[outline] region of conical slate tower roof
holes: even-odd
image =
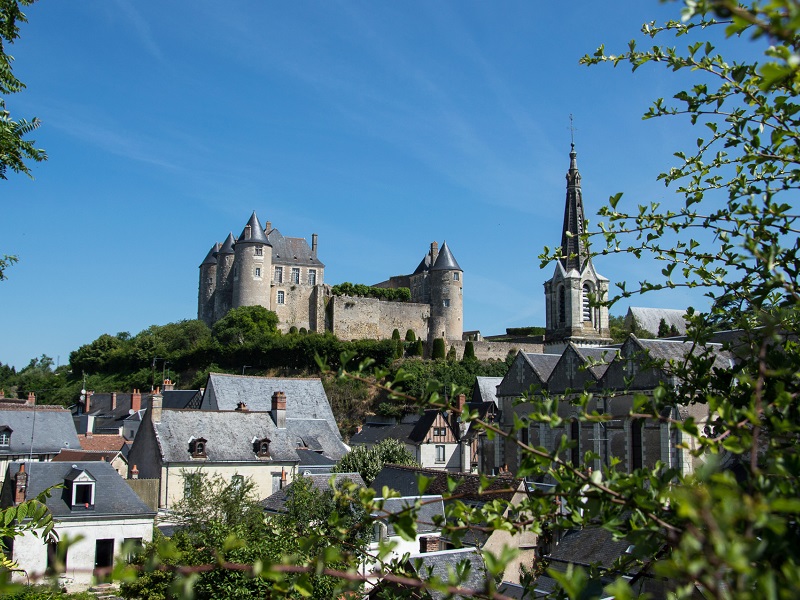
[[[216,256],[220,249],[220,243],[215,243],[213,247],[212,247],[204,260],[199,267],[206,266],[217,265]]]
[[[236,243],[258,243],[266,245],[271,245],[263,228],[259,222],[255,211],[254,210],[248,222],[245,226]]]
[[[234,254],[234,246],[236,241],[231,232],[228,236],[218,251],[217,255],[218,254],[226,255],[227,254]]]
[[[456,270],[460,271],[462,270],[455,259],[446,242],[446,240],[439,251],[438,256],[434,264],[431,268],[431,270]]]
[[[577,168],[576,151],[572,143],[570,154],[570,166],[566,176],[567,182],[567,192],[561,246],[562,257],[560,261],[566,271],[574,269],[580,271],[587,261],[588,257],[584,241],[580,236],[584,229],[584,209],[582,201],[581,176]]]

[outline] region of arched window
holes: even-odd
[[[564,323],[566,319],[565,293],[564,285],[558,287],[558,323]]]
[[[254,449],[258,457],[270,458],[270,445],[271,441],[267,438],[263,438],[254,442]]]
[[[592,293],[591,286],[587,283],[583,285],[582,302],[582,307],[583,321],[592,322],[592,308],[590,305],[590,296]]]

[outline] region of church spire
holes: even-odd
[[[560,261],[566,271],[574,269],[580,272],[588,259],[585,243],[580,236],[584,230],[584,211],[582,199],[581,178],[577,165],[577,155],[574,144],[572,142],[570,154],[570,166],[566,175],[567,183],[567,192],[562,233],[561,248],[562,257]]]

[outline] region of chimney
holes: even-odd
[[[111,392],[111,411],[113,411],[116,409],[117,399],[117,393],[115,392]]]
[[[87,430],[84,435],[85,435],[85,438],[89,438],[89,439],[93,438],[93,433],[92,431],[87,429]]]
[[[457,402],[457,406],[458,414],[462,414],[463,413],[466,401],[466,396],[462,393],[463,394],[458,394],[456,398]]]
[[[30,406],[35,405],[36,400],[35,393],[33,392],[29,392],[27,398],[26,405]]]
[[[431,244],[430,250],[431,260],[431,267],[434,264],[438,256],[438,242],[434,241]]]
[[[15,485],[14,502],[18,504],[25,501],[28,482],[28,476],[25,470],[25,464],[23,463],[15,477]]]
[[[131,409],[135,412],[141,410],[141,394],[139,389],[134,389],[131,398]]]
[[[277,427],[283,429],[286,427],[286,396],[284,392],[280,391],[276,391],[272,397],[271,415]]]
[[[163,383],[163,390],[166,391],[173,391],[174,389],[174,382],[173,382],[169,379],[165,379]]]
[[[270,221],[266,221],[265,228],[265,233],[267,233],[267,234],[271,231],[272,227],[272,225]]]
[[[4,390],[2,389],[0,389],[0,399],[5,399]]]
[[[139,471],[138,468],[136,464],[134,464],[132,469],[131,470],[131,474],[130,478],[133,479],[138,479],[139,475]]]
[[[316,233],[312,234],[312,248],[311,246],[312,253],[312,257],[316,258],[317,256],[318,240],[318,236]]]
[[[280,489],[282,489],[286,487],[287,481],[287,474],[284,468],[282,468],[281,474],[280,485]]]
[[[91,396],[95,393],[91,391],[87,391],[85,395],[86,396],[85,403],[85,411],[87,415],[90,411],[91,407]]]
[[[150,396],[150,404],[151,422],[156,423],[161,423],[163,401],[163,397],[161,393],[160,388],[156,388],[155,392]]]

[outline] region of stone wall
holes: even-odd
[[[407,329],[412,329],[418,338],[426,339],[431,306],[425,304],[392,302],[371,298],[340,296],[331,296],[327,307],[329,328],[341,340],[366,339],[390,339],[394,329],[398,330],[404,340]]]
[[[513,352],[515,355],[521,350],[526,353],[544,353],[543,344],[523,344],[511,342],[475,341],[473,344],[477,360],[485,360],[494,359],[505,360],[509,352]],[[446,341],[447,350],[454,345],[459,360],[463,358],[466,341]]]

